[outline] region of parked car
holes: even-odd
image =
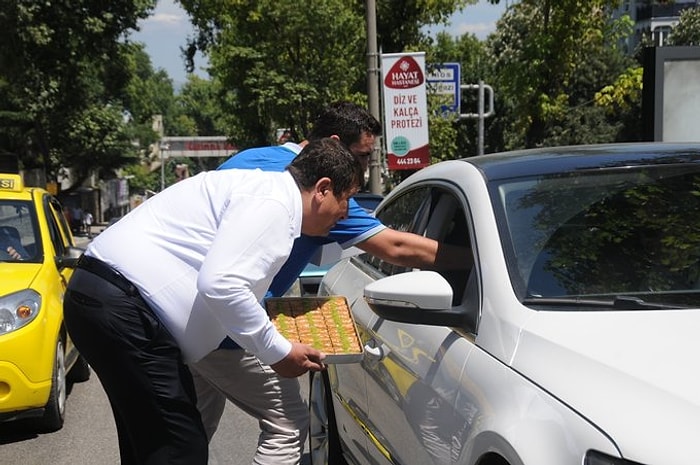
[[[320,265],[309,263],[302,272],[299,277],[299,282],[301,295],[308,296],[317,294],[320,283],[325,274],[336,262],[331,262]],[[367,192],[359,192],[353,197],[362,208],[368,213],[372,213],[381,202],[383,200],[383,196],[379,194],[375,194]]]
[[[76,247],[71,231],[59,201],[42,188],[24,187],[20,174],[0,174],[0,422],[33,417],[41,431],[53,431],[63,427],[68,382],[88,380],[90,367],[79,354],[66,331],[63,320],[63,297],[66,287],[82,249]]]
[[[697,368],[700,320],[700,144],[645,143],[538,149],[441,162],[414,173],[390,193],[375,213],[385,224],[472,249],[474,265],[462,271],[409,270],[386,263],[369,254],[344,259],[328,271],[319,287],[322,295],[346,295],[366,352],[361,363],[330,365],[326,373],[311,377],[311,455],[313,464],[598,465],[668,464],[693,465],[700,463],[700,452],[695,443],[700,434],[700,377]]]

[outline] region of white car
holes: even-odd
[[[344,295],[348,299],[365,351],[361,363],[331,365],[325,373],[311,377],[311,455],[313,464],[436,465],[698,465],[700,461],[700,369],[700,144],[641,143],[538,149],[442,162],[416,172],[391,192],[375,212],[385,224],[472,249],[474,265],[467,270],[442,272],[402,269],[365,254],[342,260],[327,273],[320,286],[320,295]]]

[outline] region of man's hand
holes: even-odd
[[[278,362],[271,365],[271,368],[281,376],[290,378],[299,376],[309,371],[320,371],[325,369],[325,365],[322,362],[326,355],[308,345],[293,341],[291,350],[285,358]]]
[[[17,252],[17,250],[11,246],[8,246],[6,250],[7,253],[12,259],[17,260],[21,260],[22,258],[21,254]]]

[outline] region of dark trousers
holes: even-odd
[[[78,267],[71,278],[64,302],[64,318],[69,333],[80,353],[84,356],[99,378],[111,404],[118,433],[121,461],[122,465],[206,465],[208,461],[208,444],[196,403],[196,396],[191,375],[183,360],[176,342],[138,293],[128,293],[99,276]]]

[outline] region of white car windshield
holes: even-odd
[[[531,302],[538,299],[575,300],[613,299],[622,296],[635,297],[635,301],[666,303],[684,306],[700,306],[700,165],[692,163],[572,171],[564,174],[501,180],[491,190],[497,210],[499,226],[514,288],[519,297]]]

